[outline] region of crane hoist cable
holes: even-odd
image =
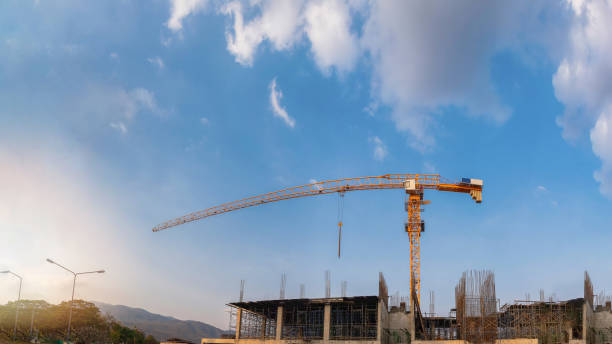
[[[345,191],[340,191],[342,192],[338,192],[338,235],[339,233],[338,240],[338,257],[340,260],[341,254],[341,239],[342,235],[343,217],[344,201],[344,197]]]
[[[152,230],[155,232],[209,217],[245,208],[278,201],[302,197],[363,190],[398,189],[404,190],[408,197],[405,207],[408,214],[408,219],[404,226],[410,241],[410,274],[411,298],[416,298],[412,304],[419,304],[420,298],[420,237],[425,227],[424,223],[421,219],[421,207],[430,202],[423,200],[423,192],[429,189],[434,190],[469,194],[476,203],[482,203],[483,181],[479,179],[463,178],[459,181],[453,182],[447,180],[436,174],[387,174],[379,176],[349,178],[318,182],[294,187],[246,198],[236,201],[222,204],[172,219],[155,226]],[[339,229],[341,229],[341,221],[339,221]]]

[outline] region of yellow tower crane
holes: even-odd
[[[228,203],[223,204],[179,217],[160,224],[153,228],[154,233],[159,231],[190,222],[240,209],[288,199],[334,193],[338,193],[342,196],[349,191],[387,189],[404,189],[407,196],[405,207],[409,218],[405,224],[405,231],[409,234],[410,246],[411,298],[415,296],[420,305],[420,237],[425,228],[424,222],[421,218],[422,205],[430,203],[423,199],[424,190],[428,189],[469,194],[476,203],[481,203],[482,197],[483,181],[479,179],[465,178],[458,182],[443,181],[439,175],[427,174],[387,174],[381,176],[352,178],[318,182],[286,189],[251,197]],[[338,224],[340,231],[342,224],[341,219]]]

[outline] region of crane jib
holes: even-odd
[[[483,181],[475,179],[463,178],[461,183],[450,183],[440,184],[441,175],[423,174],[388,174],[380,176],[351,178],[318,182],[281,190],[244,199],[224,204],[182,216],[162,223],[152,228],[155,232],[204,218],[244,208],[288,199],[324,194],[350,191],[384,189],[396,189],[403,188],[406,181],[411,180],[422,189],[437,189],[441,191],[448,191],[469,193],[476,188],[482,189],[482,185],[467,185],[465,181]]]
[[[208,217],[225,213],[248,207],[284,200],[302,197],[334,193],[341,195],[349,191],[385,189],[403,189],[406,193],[405,209],[409,216],[404,226],[410,241],[410,279],[411,299],[417,306],[420,302],[420,238],[425,229],[425,224],[421,217],[422,206],[430,202],[423,199],[423,190],[428,189],[469,194],[476,203],[481,203],[482,199],[483,180],[463,177],[460,182],[441,182],[442,178],[438,175],[424,174],[387,174],[381,176],[352,178],[318,182],[277,191],[223,204],[167,221],[153,228],[155,232]],[[340,245],[342,225],[342,219],[339,211],[339,220],[338,255],[340,258]]]

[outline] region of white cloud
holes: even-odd
[[[359,54],[357,39],[355,35],[351,33],[350,29],[351,25],[351,15],[349,11],[349,7],[343,0],[317,0],[310,1],[306,8],[305,13],[306,23],[305,30],[311,43],[311,48],[316,62],[320,69],[327,73],[329,72],[330,68],[335,67],[341,72],[345,72],[351,70],[354,66]]]
[[[208,1],[206,0],[170,0],[171,8],[171,13],[170,17],[166,23],[168,28],[175,32],[182,30],[183,26],[182,21],[183,23],[184,18],[191,14],[195,13],[204,9]]]
[[[160,42],[163,46],[168,47],[169,47],[173,40],[172,37],[165,37],[163,35],[160,39]]]
[[[304,1],[300,0],[287,1],[285,0],[268,0],[263,3],[262,14],[259,20],[259,24],[264,37],[270,40],[276,50],[283,50],[291,48],[299,37],[298,26],[300,22],[300,10]]]
[[[542,185],[537,185],[533,193],[534,196],[538,198],[544,197],[546,194],[547,196],[549,195],[549,191],[546,187]]]
[[[407,132],[412,136],[413,146],[424,151],[435,143],[431,130],[435,122],[431,114],[439,112],[447,106],[463,108],[468,115],[485,117],[501,123],[510,115],[510,109],[501,104],[491,82],[489,73],[491,56],[500,49],[501,42],[507,46],[511,45],[513,28],[510,23],[516,18],[516,5],[512,2],[418,2],[414,1],[392,2],[374,2],[364,28],[362,43],[374,60],[374,96],[392,108],[392,118],[398,130]]]
[[[602,161],[602,167],[594,173],[595,180],[600,183],[600,193],[612,198],[612,132],[609,128],[612,124],[612,40],[612,2],[604,0],[568,0],[569,8],[573,15],[573,20],[569,37],[569,43],[562,60],[553,78],[553,84],[556,96],[565,106],[565,111],[562,117],[557,118],[557,123],[563,128],[563,137],[569,141],[575,140],[580,137],[590,128],[590,138],[593,151]]]
[[[316,179],[312,178],[309,180],[309,184],[315,184],[319,182]],[[314,186],[317,190],[321,190],[322,188],[322,186],[317,184],[318,185],[314,185]]]
[[[276,77],[271,82],[269,86],[270,92],[270,104],[271,104],[274,116],[278,117],[285,121],[288,126],[292,128],[295,126],[295,120],[287,113],[286,109],[281,106],[280,101],[283,95],[280,89],[277,90]]]
[[[225,5],[220,12],[233,17],[233,26],[226,31],[227,47],[238,63],[248,66],[252,66],[258,47],[267,39],[275,50],[289,50],[304,39],[309,41],[312,55],[319,69],[327,76],[334,69],[343,74],[352,70],[365,51],[373,63],[373,104],[390,105],[397,130],[409,133],[413,148],[426,151],[436,143],[431,129],[437,123],[432,113],[438,113],[450,106],[461,108],[467,115],[484,117],[500,124],[510,116],[511,110],[501,102],[490,80],[490,59],[497,52],[512,45],[519,30],[518,17],[538,6],[526,6],[527,2],[497,2],[475,3],[455,2],[370,2],[359,0],[301,0],[297,1],[262,0],[250,2],[258,16],[246,21],[247,4],[235,0]],[[352,30],[353,16],[357,13],[364,17],[363,35],[359,37]],[[373,113],[376,108],[367,108],[368,113]]]
[[[205,117],[204,117],[200,118],[200,120],[201,124],[206,125],[210,124],[209,123],[209,119]]]
[[[362,110],[369,114],[372,117],[374,117],[380,105],[377,101],[372,101],[366,107]]]
[[[358,41],[356,36],[350,31],[351,23],[350,7],[344,0],[312,0],[308,1],[300,0],[291,1],[281,0],[263,0],[250,3],[259,11],[259,15],[248,21],[245,20],[244,2],[234,1],[222,6],[221,13],[233,17],[233,26],[226,31],[227,49],[235,58],[238,63],[247,66],[251,66],[258,47],[267,39],[275,51],[290,50],[299,41],[304,38],[308,38],[315,61],[319,67],[327,75],[333,67],[340,72],[345,72],[352,69],[359,54]]]
[[[433,174],[437,172],[437,169],[433,163],[427,161],[423,163],[424,172],[429,174]]]
[[[157,114],[161,114],[163,111],[158,107],[153,93],[147,89],[141,88],[137,88],[126,92],[122,90],[119,93],[119,97],[118,101],[123,108],[122,112],[127,119],[131,119],[139,112],[145,110]]]
[[[383,161],[386,157],[388,155],[388,151],[386,146],[378,136],[373,136],[375,137],[370,137],[369,140],[373,145],[374,147],[373,152],[373,156],[375,160],[379,161]]]
[[[157,66],[159,69],[163,69],[165,66],[165,65],[162,59],[158,56],[154,57],[147,58],[147,61],[153,65]]]
[[[602,162],[601,168],[594,172],[594,177],[596,181],[600,183],[600,192],[608,197],[612,198],[612,103],[600,115],[595,125],[590,132],[590,137],[592,144],[592,148],[596,156],[598,156]]]
[[[119,131],[120,133],[125,135],[127,132],[128,131],[127,128],[123,122],[119,121],[120,122],[112,122],[110,123],[110,127]]]
[[[567,0],[567,1],[572,8],[575,13],[579,16],[582,15],[582,10],[585,4],[585,0]]]
[[[239,2],[233,2],[226,5],[222,10],[223,13],[227,15],[233,15],[234,19],[233,29],[234,33],[233,36],[230,30],[226,31],[227,49],[235,56],[236,62],[248,66],[252,65],[254,52],[263,39],[259,26],[255,23],[249,23],[245,25],[242,12],[242,4]]]
[[[233,19],[226,30],[227,48],[237,62],[245,66],[252,66],[260,46],[268,42],[274,51],[286,51],[307,43],[315,63],[326,76],[335,71],[341,75],[354,69],[360,58],[373,68],[371,83],[372,104],[389,107],[391,111],[391,118],[398,130],[407,133],[412,147],[422,152],[435,146],[434,130],[440,120],[438,115],[450,108],[457,108],[468,116],[485,118],[494,124],[503,123],[513,111],[501,101],[491,79],[491,60],[497,54],[506,50],[514,50],[523,53],[526,39],[531,43],[549,42],[558,32],[544,26],[541,18],[555,15],[558,8],[543,0],[527,1],[450,2],[339,0],[261,0],[241,1],[235,0],[221,4],[219,12]],[[368,107],[364,110],[373,115],[377,107]]]
[[[71,103],[70,107],[65,110],[66,114],[83,120],[82,125],[84,130],[95,127],[94,123],[99,122],[105,125],[109,125],[123,134],[128,132],[130,122],[132,122],[139,113],[149,113],[160,116],[162,116],[167,112],[158,106],[154,94],[150,91],[144,88],[138,88],[127,90],[120,87],[115,87],[104,85],[91,85],[84,88],[81,94],[75,96],[76,100],[71,98],[65,101]]]
[[[538,204],[549,204],[554,207],[558,207],[558,202],[554,197],[554,192],[552,192],[546,187],[542,185],[539,185],[535,187],[533,194],[535,198],[540,200]]]
[[[298,38],[298,27],[301,21],[300,16],[300,11],[303,1],[269,0],[262,2],[258,2],[254,3],[261,9],[261,14],[245,24],[243,12],[243,4],[238,1],[234,1],[227,4],[220,10],[224,14],[233,17],[234,21],[232,28],[226,31],[227,48],[230,53],[234,55],[237,62],[243,65],[251,66],[253,62],[254,55],[258,46],[266,39],[270,40],[275,50],[285,50],[291,48]]]

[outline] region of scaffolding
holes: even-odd
[[[249,339],[257,339],[261,338],[266,339],[276,339],[276,327],[277,311],[278,307],[275,305],[262,304],[251,307],[248,309],[242,308],[240,316],[240,338]]]
[[[583,327],[583,310],[585,305],[592,309],[594,296],[592,283],[586,270],[584,276],[584,297],[565,301],[552,301],[556,298],[552,296],[545,302],[544,292],[540,289],[540,301],[516,301],[511,305],[505,305],[500,308],[499,319],[499,338],[503,339],[524,338],[531,338],[538,339],[541,344],[551,344],[566,343],[571,339],[586,339]]]
[[[374,297],[365,297],[361,298],[356,298],[350,302],[331,303],[331,316],[330,339],[335,340],[357,340],[370,339],[372,340],[377,338],[378,315],[378,298]]]
[[[430,340],[455,340],[459,338],[459,333],[456,319],[453,317],[423,317],[424,329],[424,338],[428,338]]]
[[[239,338],[244,339],[274,339],[278,336],[284,340],[322,340],[324,336],[325,310],[329,306],[329,323],[330,339],[337,340],[376,340],[378,335],[379,311],[379,296],[357,296],[355,297],[311,299],[289,299],[231,303],[229,306],[235,309],[234,318],[239,319]],[[278,318],[283,320],[278,334],[277,335]]]
[[[283,321],[281,339],[297,339],[314,340],[323,339],[324,321],[324,303],[297,302],[283,304]]]
[[[505,305],[501,307],[499,317],[499,338],[503,339],[524,338],[537,338],[543,344],[567,343],[570,338],[582,338],[582,311],[583,299],[568,300],[570,301],[554,302],[518,301],[511,305]]]
[[[237,308],[233,307],[229,306],[231,307],[228,307],[229,323],[228,328],[228,332],[235,333],[236,329],[237,315]]]

